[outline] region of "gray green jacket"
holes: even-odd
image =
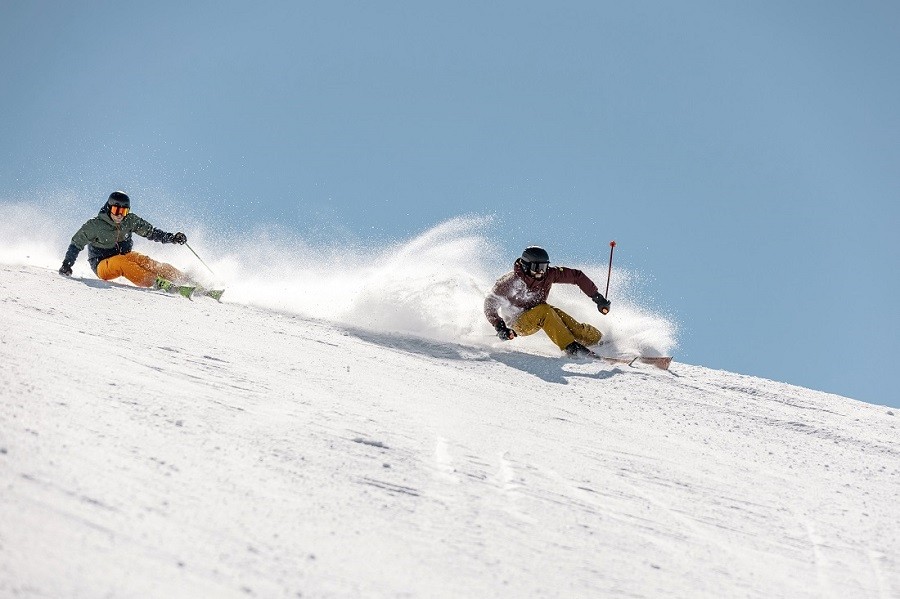
[[[63,262],[72,265],[87,244],[89,252],[88,261],[95,274],[98,264],[103,260],[113,256],[130,252],[133,246],[132,232],[150,240],[165,243],[172,243],[174,235],[158,229],[133,213],[128,213],[120,224],[115,223],[108,214],[108,210],[105,206],[97,216],[86,222],[74,235]]]

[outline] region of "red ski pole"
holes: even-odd
[[[611,272],[613,257],[613,253],[616,243],[614,240],[610,242],[610,251],[609,266],[607,282],[605,297],[608,299],[610,279],[611,279]],[[600,310],[603,315],[608,314],[610,308],[604,308]]]

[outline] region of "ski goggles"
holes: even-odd
[[[528,271],[533,274],[546,274],[550,263],[544,262],[532,262],[528,264]]]
[[[110,214],[114,216],[123,216],[123,217],[129,213],[129,208],[122,206],[114,205],[110,205]]]

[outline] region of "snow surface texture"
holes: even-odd
[[[900,446],[897,414],[888,408],[755,378],[676,363],[671,371],[581,362],[530,353],[523,344],[458,343],[385,333],[391,313],[375,299],[386,290],[366,283],[382,325],[363,328],[241,304],[193,300],[96,280],[81,261],[73,280],[36,266],[0,266],[0,597],[14,597],[861,597],[900,597]]]

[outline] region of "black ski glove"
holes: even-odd
[[[62,275],[67,276],[71,276],[73,272],[72,269],[72,263],[64,260],[58,272]]]
[[[505,322],[501,319],[495,326],[495,328],[498,337],[502,340],[509,340],[514,339],[517,335],[514,330],[511,329],[506,326]]]
[[[153,237],[152,235],[148,238],[152,240],[159,241],[164,244],[182,244],[186,243],[187,239],[184,233],[179,232],[175,233],[161,232],[160,230],[158,237]]]
[[[610,310],[611,302],[604,297],[600,292],[598,292],[590,298],[597,304],[599,312],[603,314],[608,314]]]

